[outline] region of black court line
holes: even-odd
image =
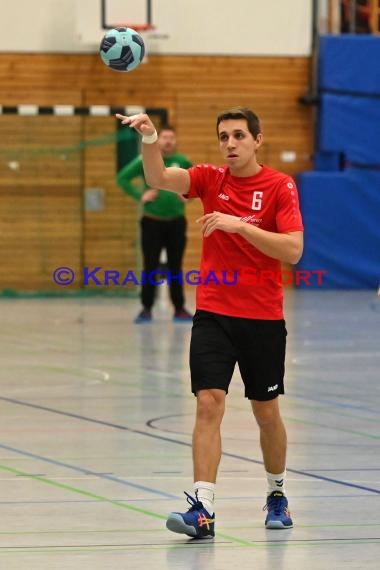
[[[96,419],[81,415],[31,403],[5,397],[0,397],[0,401],[4,401],[10,403],[52,413],[72,418],[129,432],[134,434],[184,446],[191,448],[192,444],[187,442],[128,427],[123,425]],[[287,472],[318,480],[340,485],[351,488],[363,490],[380,496],[380,489],[360,485],[308,472],[287,467]],[[227,452],[222,452],[223,456],[236,459],[254,464],[263,465],[263,462],[255,459]]]
[[[255,542],[269,543],[274,543],[278,544],[279,543],[283,544],[292,543],[300,543],[309,542],[313,543],[326,542],[357,542],[370,540],[373,541],[380,541],[380,537],[369,537],[351,538],[347,537],[331,538],[309,539],[291,539],[286,541],[266,540],[268,541],[259,540],[255,540]]]

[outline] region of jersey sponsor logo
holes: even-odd
[[[246,223],[247,223],[258,226],[262,223],[263,219],[264,218],[256,218],[256,216],[254,215],[250,215],[248,216],[242,217],[241,220],[242,221]]]
[[[217,196],[223,200],[227,201],[231,198],[228,195],[221,193]]]
[[[277,384],[273,386],[269,386],[268,388],[268,392],[271,392],[277,390],[278,386],[278,384]]]

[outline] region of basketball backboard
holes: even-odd
[[[152,6],[153,0],[81,0],[75,3],[76,23],[77,36],[84,45],[93,46],[98,46],[101,38],[104,34],[105,30],[120,26],[128,25],[139,31],[153,27],[152,16]]]
[[[102,29],[108,29],[116,27],[122,24],[128,24],[137,27],[143,27],[152,25],[152,0],[101,0],[101,19]]]

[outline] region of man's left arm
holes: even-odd
[[[242,221],[239,217],[233,216],[218,212],[214,212],[201,217],[198,221],[203,224],[202,229],[204,237],[208,237],[214,230],[221,230],[230,233],[237,233],[245,239],[260,251],[266,255],[275,259],[292,264],[296,264],[300,260],[303,250],[303,231],[292,231],[285,233],[279,233],[267,231]]]
[[[295,264],[300,260],[303,250],[303,227],[298,198],[298,192],[294,181],[287,176],[281,182],[277,190],[276,215],[276,224],[277,232],[268,231],[242,221],[239,217],[229,215],[216,212],[204,216],[199,220],[203,222],[203,231],[205,238],[216,229],[232,233],[237,233],[264,254],[268,256],[286,263]]]
[[[272,233],[267,244],[269,252],[273,249],[273,254],[281,261],[293,264],[298,263],[303,253],[303,225],[299,202],[298,191],[294,180],[287,176],[281,182],[277,190],[276,225],[277,233]],[[266,254],[272,256],[272,253]]]
[[[240,229],[238,233],[265,255],[287,263],[294,264],[298,263],[303,253],[303,231],[297,231],[285,233],[276,233],[267,231],[245,223]]]

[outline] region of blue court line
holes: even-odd
[[[0,443],[0,448],[7,450],[20,455],[48,463],[54,465],[62,467],[87,475],[95,476],[100,479],[105,479],[136,489],[151,493],[160,495],[160,496],[172,499],[177,499],[177,496],[156,490],[152,488],[130,482],[112,475],[100,474],[99,473],[85,468],[49,458],[23,450],[22,450]]]
[[[0,397],[0,401],[3,401],[36,409],[85,421],[125,431],[139,435],[184,446],[191,448],[192,444],[187,442],[128,427],[123,425],[87,417],[82,415],[66,412],[56,409],[26,402],[20,401],[12,398]],[[308,472],[287,467],[287,472],[331,483],[337,484],[351,488],[363,490],[380,495],[380,489],[360,485]],[[254,464],[263,465],[262,461],[257,460],[243,456],[227,452],[222,452],[223,456],[236,459]],[[176,496],[170,495],[166,495],[171,498],[177,498]],[[155,419],[165,419],[165,415],[161,418]],[[119,482],[124,482],[115,478]],[[147,488],[144,489],[155,492]],[[52,459],[50,462],[55,463]],[[66,466],[63,462],[61,465]]]
[[[331,468],[319,469],[307,470],[306,468],[305,472],[311,471],[312,472],[323,472],[330,471],[328,472],[334,471],[353,472],[360,471],[358,472],[367,471],[380,471],[380,467],[372,468],[351,468],[348,467],[344,468]]]
[[[291,398],[298,399],[325,404],[327,404],[333,407],[347,409],[362,411],[371,414],[380,415],[380,410],[372,410],[364,406],[353,404],[347,404],[340,402],[323,398],[319,398],[311,395],[299,395],[287,390],[286,393],[287,397]]]
[[[347,434],[364,437],[371,439],[380,440],[380,435],[373,435],[364,431],[351,430],[343,428],[331,427],[327,424],[318,423],[314,421],[301,420],[287,415],[282,415],[287,421],[295,424],[300,423],[306,425],[310,425],[317,428],[321,427],[325,429],[332,429]],[[167,433],[179,435],[183,435],[184,433],[174,429],[162,428],[156,426],[155,424],[163,419],[167,419],[177,417],[181,417],[181,414],[171,414],[163,417],[153,418],[146,422],[147,427]],[[361,443],[363,442],[358,443],[345,442],[345,446],[364,448],[366,444]],[[332,447],[341,446],[341,443],[337,443],[329,442],[330,443],[323,442],[324,446]],[[300,445],[306,445],[307,442],[296,442]],[[234,408],[239,410],[241,408]],[[372,421],[378,421],[377,419]],[[308,441],[307,445],[309,445]]]

